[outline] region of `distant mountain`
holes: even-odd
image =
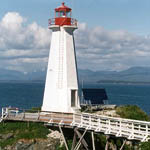
[[[117,72],[118,71],[98,71],[94,72],[90,70],[79,70],[79,78],[80,80],[89,81],[95,82],[96,81],[100,82],[107,81],[112,81],[110,82],[115,81],[136,82],[150,82],[150,67],[132,67],[126,70]]]
[[[132,67],[126,70],[117,72],[118,71],[99,71],[83,70],[79,69],[78,71],[79,75],[79,79],[80,81],[84,80],[86,82],[94,82],[113,81],[138,82],[150,82],[150,67]],[[0,69],[0,80],[45,80],[46,76],[46,70],[42,71],[35,71],[27,73],[23,73],[18,71],[4,69]]]
[[[17,71],[5,69],[1,69],[0,67],[0,80],[18,80],[16,81],[23,80],[44,80],[46,76],[46,71],[35,71],[27,73],[25,73]]]

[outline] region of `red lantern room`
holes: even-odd
[[[71,25],[77,26],[77,20],[76,20],[72,18],[71,17],[72,9],[66,6],[65,5],[64,1],[61,6],[55,9],[55,18],[53,19],[49,19],[49,26],[53,25],[57,25],[62,26],[66,25],[73,26]]]

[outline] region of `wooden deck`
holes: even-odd
[[[105,116],[98,115],[94,114],[84,113],[75,114],[67,113],[45,112],[34,112],[36,113],[9,108],[3,108],[1,120],[6,121],[10,121],[8,120],[15,121],[23,121],[38,122],[42,122],[47,124],[48,125],[56,125],[67,126],[72,128],[76,127],[84,129],[95,132],[99,132],[104,134],[107,135],[113,135],[113,136],[126,138],[130,140],[147,141],[150,139],[150,122],[134,120],[118,118]]]

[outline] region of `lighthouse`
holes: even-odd
[[[80,108],[79,92],[78,83],[77,63],[76,61],[75,46],[73,33],[76,28],[77,30],[77,22],[76,20],[72,18],[72,9],[66,6],[65,7],[65,3],[61,3],[63,4],[59,7],[55,9],[55,18],[53,19],[49,19],[49,27],[52,31],[52,36],[48,64],[46,80],[45,87],[44,96],[43,100],[42,111],[62,112],[69,113],[73,113],[79,110]]]

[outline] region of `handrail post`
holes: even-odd
[[[108,123],[108,133],[110,133],[111,127],[110,121],[111,121],[109,118]]]
[[[41,119],[40,118],[40,111],[38,109],[38,119],[37,120]]]
[[[23,119],[25,119],[25,110],[23,110]]]
[[[4,117],[4,108],[2,108],[2,120]]]
[[[6,110],[6,114],[9,118],[9,110],[7,106]]]
[[[83,114],[81,114],[81,126],[83,126]]]
[[[148,137],[148,124],[146,124],[146,134]]]
[[[119,132],[119,136],[121,136],[122,132],[121,134],[122,128],[121,130],[122,122],[120,120],[120,125]]]
[[[101,129],[101,118],[99,116],[98,121],[98,127],[100,131]]]
[[[75,123],[75,113],[73,113],[73,119],[72,123]]]
[[[91,119],[91,115],[89,115],[89,128],[91,128],[92,124]]]
[[[134,123],[132,121],[132,137],[134,133]]]

